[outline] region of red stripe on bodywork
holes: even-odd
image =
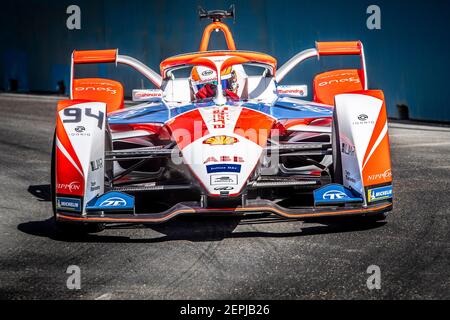
[[[74,166],[58,147],[56,147],[56,192],[59,194],[63,194],[83,196],[84,192],[84,177]],[[56,136],[59,141],[77,166],[82,171],[82,166],[72,145],[59,114],[60,111],[68,107],[84,102],[85,101],[71,100],[64,100],[58,102],[56,122]]]
[[[62,144],[77,165],[82,171],[82,166],[72,145],[65,129],[62,121],[59,115],[60,111],[66,108],[83,102],[84,101],[70,100],[65,100],[63,101],[59,101],[57,109],[58,111],[56,122],[56,135],[61,144]]]
[[[369,90],[365,91],[354,92],[357,94],[364,94],[382,100],[383,103],[376,121],[375,126],[363,159],[363,164],[366,163],[362,171],[362,175],[364,186],[368,186],[392,182],[391,170],[390,149],[389,137],[387,132],[371,155],[370,154],[383,129],[387,123],[387,115],[383,92],[379,90]]]
[[[243,108],[237,121],[235,126],[234,133],[243,137],[263,147],[267,144],[267,140],[271,129],[276,120],[268,116],[259,112],[249,109]]]
[[[185,147],[208,134],[209,134],[206,124],[203,119],[199,110],[192,110],[173,119],[166,124],[170,131],[172,136],[175,140],[180,150],[183,150]]]

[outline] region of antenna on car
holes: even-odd
[[[198,8],[198,12],[200,20],[205,19],[210,19],[214,22],[221,22],[223,18],[224,19],[229,18],[233,18],[233,23],[235,23],[235,7],[233,3],[228,10],[209,10],[209,11],[200,6]]]

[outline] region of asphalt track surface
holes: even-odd
[[[369,223],[352,223],[338,220],[307,223],[299,221],[266,222],[231,218],[181,218],[162,225],[115,227],[86,237],[67,239],[58,235],[52,222],[49,196],[50,154],[56,103],[54,99],[0,95],[0,298],[7,299],[329,299],[450,299],[450,215],[449,202],[450,180],[450,128],[390,124],[394,184],[395,208],[385,222]],[[67,267],[75,264],[81,269],[81,290],[69,290],[66,285]],[[381,271],[381,289],[368,290],[366,283],[369,265],[378,265]]]

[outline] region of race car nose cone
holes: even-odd
[[[184,124],[185,136],[177,142],[182,154],[184,163],[188,165],[195,176],[208,194],[214,196],[231,197],[239,195],[245,186],[250,175],[258,164],[262,151],[266,144],[269,131],[274,122],[273,118],[258,112],[242,107],[225,105],[221,106],[206,107],[189,112],[178,117],[169,125],[172,131]],[[186,140],[191,140],[187,144]]]

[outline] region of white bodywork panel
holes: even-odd
[[[104,193],[105,161],[105,153],[104,155],[105,146],[106,104],[99,102],[90,102],[73,105],[58,112],[63,124],[64,128],[69,138],[71,144],[82,167],[80,169],[83,175],[85,184],[83,207],[82,212],[85,212],[85,206],[87,202],[96,196]],[[80,119],[69,115],[66,110],[70,109],[79,110]],[[62,144],[58,140],[56,144]]]
[[[374,127],[382,107],[383,101],[368,95],[358,94],[340,94],[335,97],[335,115],[337,119],[339,131],[339,143],[341,152],[343,181],[345,187],[351,188],[363,196],[366,204],[367,201],[362,180],[363,160],[371,138],[373,133]]]
[[[225,127],[219,129],[214,120],[213,112],[217,107],[199,109],[202,117],[208,128],[209,134],[197,140],[185,147],[182,151],[184,161],[191,169],[195,175],[211,195],[220,195],[221,191],[226,191],[230,194],[237,194],[243,188],[258,162],[261,156],[263,148],[259,145],[239,135],[234,133],[236,123],[243,108],[239,107],[228,108],[227,117],[225,123]],[[204,144],[204,141],[211,137],[223,135],[236,138],[238,142],[228,145],[212,145]],[[208,166],[218,167],[223,166],[228,167],[224,170],[219,170],[216,172],[208,172]],[[233,169],[240,166],[239,170]]]

